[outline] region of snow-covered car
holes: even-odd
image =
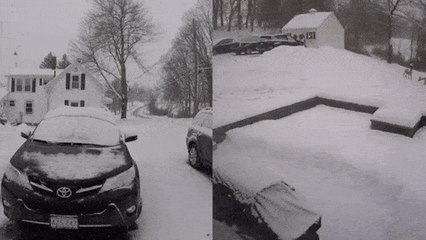
[[[221,40],[213,46],[213,53],[214,55],[218,54],[234,52],[235,50],[238,46],[238,44],[234,39],[230,38],[226,38]]]
[[[113,115],[103,108],[83,108],[63,107],[49,112],[34,130],[22,132],[21,136],[27,139],[12,157],[3,177],[1,191],[4,213],[9,219],[24,223],[48,226],[53,229],[70,229],[74,230],[86,228],[109,227],[116,227],[126,236],[128,227],[132,226],[141,213],[142,205],[138,167],[130,155],[125,142],[136,141],[138,135],[131,133],[123,134],[115,123]]]
[[[188,130],[186,138],[186,143],[188,151],[188,161],[191,166],[195,168],[199,168],[203,166],[210,167],[211,169],[212,163],[212,134],[213,116],[213,112],[211,108],[205,108],[200,111],[197,114],[194,118],[191,125]]]
[[[271,42],[272,42],[275,47],[283,45],[292,46],[296,46],[303,45],[303,43],[300,43],[294,39],[294,38],[287,34],[275,34],[273,35],[264,35],[260,36],[260,38],[265,39]]]
[[[266,51],[268,51],[274,48],[275,47],[273,42],[271,42],[268,40],[257,37],[252,36],[252,37],[243,38],[238,41],[238,46],[235,50],[236,55],[245,54],[251,54],[256,52],[260,54],[261,54]]]

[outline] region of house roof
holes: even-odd
[[[334,13],[332,12],[315,12],[317,11],[313,9],[308,13],[297,15],[286,24],[282,29],[283,30],[304,29],[306,29],[319,28],[328,17]]]
[[[77,68],[81,71],[85,73],[86,73],[86,79],[91,79],[104,91],[106,90],[104,85],[96,78],[93,77],[90,73],[81,63],[76,62],[71,64],[66,68],[52,80],[48,82],[45,89],[46,89],[48,93],[52,90],[53,86],[61,79],[63,78],[65,74],[71,72],[72,69]]]
[[[9,74],[5,75],[7,76],[18,75],[42,75],[53,76],[54,74],[54,70],[50,69],[29,68],[28,68],[15,68],[11,69]],[[63,70],[56,70],[57,74]]]

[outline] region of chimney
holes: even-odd
[[[317,11],[317,10],[313,8],[309,10],[310,15],[311,14],[315,14]]]

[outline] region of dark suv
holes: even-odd
[[[189,164],[195,168],[199,168],[203,166],[212,167],[212,134],[213,112],[211,108],[206,108],[197,113],[197,114],[194,118],[191,126],[189,127],[186,139],[186,143],[188,151],[188,160]]]
[[[29,131],[20,134],[27,140],[12,157],[3,177],[1,192],[4,214],[10,219],[25,223],[44,225],[54,229],[77,229],[103,227],[117,227],[127,235],[128,226],[132,226],[141,213],[142,204],[140,193],[139,172],[136,164],[130,155],[125,143],[137,140],[137,135],[121,133],[112,116],[105,109],[91,108],[79,108],[66,107],[50,111],[33,132]]]

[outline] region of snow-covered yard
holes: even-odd
[[[211,189],[212,185],[209,177],[191,168],[186,161],[187,156],[185,144],[186,131],[190,123],[190,119],[174,119],[155,117],[147,118],[132,118],[124,121],[120,120],[119,124],[123,129],[132,128],[137,130],[139,140],[128,144],[130,152],[137,163],[141,174],[141,193],[143,201],[143,208],[141,216],[138,220],[138,229],[130,233],[130,239],[145,240],[162,240],[166,239],[187,240],[204,240],[212,239],[212,193]],[[11,156],[25,140],[19,136],[20,127],[5,127],[0,124],[0,170],[3,170]],[[0,217],[0,239],[19,239],[19,233],[13,223],[9,222],[1,212]],[[40,237],[46,237],[50,233],[46,233]],[[106,239],[105,235],[99,239]]]
[[[238,189],[246,194],[256,193],[261,188],[283,180],[296,189],[297,193],[310,203],[311,207],[323,216],[323,226],[319,231],[320,239],[425,239],[426,191],[423,182],[426,177],[425,148],[426,138],[425,129],[420,129],[413,138],[370,129],[371,119],[411,127],[416,124],[426,112],[426,87],[416,79],[426,73],[413,72],[413,81],[403,77],[404,67],[346,51],[331,48],[309,49],[302,47],[290,47],[282,46],[262,55],[236,56],[232,54],[218,55],[213,58],[215,79],[214,86],[215,126],[218,127],[268,111],[312,98],[316,96],[379,107],[374,114],[361,113],[319,105],[313,108],[276,120],[268,120],[228,131],[225,139],[214,153],[214,171],[223,176]]]
[[[281,46],[261,55],[243,56],[236,56],[232,54],[217,55],[213,58],[215,79],[214,86],[215,126],[219,126],[270,110],[317,96],[375,106],[381,108],[373,118],[392,123],[396,123],[408,126],[415,124],[426,111],[426,106],[421,104],[426,102],[426,86],[416,81],[419,76],[426,76],[426,74],[414,71],[412,81],[403,77],[404,67],[394,64],[390,65],[383,61],[346,51],[326,47],[317,49],[300,47]]]

